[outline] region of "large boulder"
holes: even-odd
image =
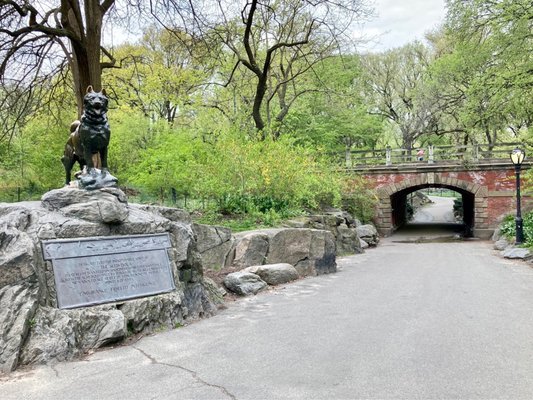
[[[128,331],[128,333],[136,333],[144,331],[150,331],[161,326],[165,326],[170,328],[183,321],[183,316],[181,307],[182,303],[182,298],[179,294],[174,292],[161,295],[141,298],[128,301],[119,307],[120,312],[123,314]]]
[[[0,325],[1,329],[0,340],[0,372],[9,372],[15,369],[19,361],[20,355],[22,348],[32,324],[33,318],[38,306],[38,286],[34,284],[26,283],[6,286],[0,289]]]
[[[379,242],[379,235],[377,230],[374,226],[370,224],[365,224],[367,225],[361,225],[355,228],[358,234],[359,238],[365,241],[368,245],[372,247],[377,245]]]
[[[0,254],[0,288],[10,284],[14,284],[26,280],[35,274],[34,251],[34,244],[30,237],[25,233],[13,227],[4,227],[0,226]]]
[[[355,228],[361,223],[351,216],[348,212],[336,209],[332,209],[321,215],[313,215],[303,216],[287,221],[285,225],[291,228],[302,228],[324,230],[331,232],[335,238],[336,250],[337,255],[352,254],[358,254],[363,252],[356,229]]]
[[[29,235],[24,232],[26,228],[30,225],[31,215],[31,210],[23,206],[12,205],[8,205],[4,208],[0,208],[0,288],[7,285],[19,283],[26,280],[34,275],[36,267],[34,261],[35,246]]]
[[[191,225],[195,235],[196,235],[197,249],[200,254],[201,261],[204,268],[218,270],[225,266],[227,257],[233,246],[233,237],[230,229],[228,228],[198,224],[195,223]]]
[[[217,285],[217,283],[212,279],[208,277],[204,277],[204,285],[206,289],[210,294],[210,298],[212,299],[215,304],[220,305],[224,303],[224,297],[227,293],[227,291],[222,287]]]
[[[357,232],[356,228],[350,228],[344,225],[345,226],[341,226],[337,227],[336,236],[336,247],[338,255],[355,254],[359,254],[363,252],[360,239]]]
[[[215,302],[210,296],[209,285],[204,283],[204,278],[200,281],[187,284],[184,289],[184,297],[182,310],[186,312],[184,316],[184,321],[186,320],[207,317],[215,314],[217,309]]]
[[[295,280],[299,278],[298,272],[295,267],[290,264],[286,263],[279,263],[277,264],[270,264],[259,266],[255,268],[256,274],[264,281],[269,285],[278,285],[286,283]]]
[[[162,207],[128,204],[125,197],[118,189],[108,188],[90,191],[68,188],[53,191],[44,195],[41,202],[28,202],[13,204],[0,204],[0,327],[0,371],[11,371],[21,364],[39,363],[54,360],[69,360],[89,350],[123,339],[127,333],[150,331],[160,326],[171,327],[184,324],[189,320],[215,314],[217,307],[210,286],[204,285],[202,259],[198,246],[207,252],[209,245],[203,247],[196,241],[198,237],[193,230],[190,216],[184,211]],[[167,252],[175,290],[169,293],[149,295],[140,298],[67,310],[57,308],[57,301],[53,261],[43,259],[42,241],[58,239],[99,238],[113,236],[148,235],[168,232],[171,244]],[[220,237],[228,233],[218,229],[216,234]],[[103,296],[102,302],[113,300]]]
[[[250,272],[242,271],[231,273],[226,276],[223,281],[226,288],[232,292],[242,296],[256,294],[267,287],[267,283],[262,280],[259,276]]]
[[[335,238],[331,232],[322,230],[293,228],[283,228],[279,229],[272,229],[252,231],[236,235],[236,241],[234,253],[233,265],[241,269],[249,266],[269,264],[288,263],[295,267],[300,276],[318,275],[336,271],[335,252]]]
[[[41,307],[32,322],[33,326],[27,342],[21,356],[21,363],[45,363],[51,360],[64,361],[81,354],[86,350],[98,348],[110,343],[116,342],[124,338],[127,332],[124,315],[112,306],[100,306],[76,310],[61,310],[49,307]]]
[[[246,232],[235,235],[236,243],[234,248],[233,261],[233,265],[241,269],[250,266],[257,265],[261,265],[266,262],[266,258],[269,248],[269,236],[266,232],[260,231],[252,231],[250,232]]]
[[[119,223],[125,221],[128,216],[127,198],[121,190],[116,188],[104,188],[97,190],[90,191],[67,187],[65,188],[53,190],[43,195],[41,199],[43,207],[52,211],[57,211],[68,217],[73,217],[93,222],[102,223]]]
[[[270,231],[269,250],[265,264],[288,263],[294,266],[298,272],[300,276],[306,276],[319,275],[332,272],[336,272],[336,252],[334,236],[331,232],[322,230],[306,229],[281,229]]]

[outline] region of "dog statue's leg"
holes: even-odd
[[[92,154],[92,163],[95,169],[101,169],[101,165],[99,152],[95,152],[97,153]]]
[[[88,146],[84,145],[84,158],[87,164],[87,173],[92,176],[94,177],[96,176],[96,172],[95,167],[93,161],[91,150],[87,148]]]
[[[80,171],[82,174],[87,173],[87,164],[84,158],[80,157],[78,157],[78,161],[80,169]]]
[[[65,186],[69,186],[70,185],[71,177],[71,171],[74,164],[74,162],[73,158],[69,157],[66,156],[66,155],[62,157],[62,162],[64,166],[65,170]]]
[[[105,146],[100,150],[100,158],[102,175],[106,175],[109,171],[108,172],[107,160],[108,148],[109,147]]]

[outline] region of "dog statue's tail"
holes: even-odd
[[[72,122],[70,126],[70,133],[71,133],[75,132],[78,127],[79,126],[81,122],[78,120],[76,120]]]

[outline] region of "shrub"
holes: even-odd
[[[342,204],[343,208],[363,223],[367,223],[371,221],[375,215],[376,208],[378,200],[377,196],[374,190],[368,188],[367,182],[361,177],[345,179],[344,184],[344,189],[342,197]]]
[[[213,143],[206,143],[189,132],[167,129],[158,133],[144,152],[138,154],[139,159],[135,165],[129,168],[128,182],[134,186],[148,191],[154,196],[159,196],[161,202],[174,189],[180,195],[186,194],[199,199],[215,199],[216,212],[226,215],[233,214],[263,214],[270,220],[292,214],[301,209],[337,205],[340,201],[341,176],[327,160],[319,156],[316,150],[298,146],[286,139],[258,141],[247,140],[231,132],[221,136]]]
[[[529,247],[533,246],[533,211],[529,211],[523,215],[523,228],[525,244]],[[515,216],[511,215],[507,215],[504,219],[500,227],[501,233],[510,238],[516,237],[516,227]]]

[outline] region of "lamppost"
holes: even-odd
[[[515,223],[516,221],[516,244],[522,244],[524,241],[523,226],[523,222],[521,214],[521,206],[520,183],[520,176],[521,166],[523,161],[525,157],[525,152],[519,148],[515,148],[510,155],[511,160],[515,167],[516,183],[516,191],[517,205]]]

